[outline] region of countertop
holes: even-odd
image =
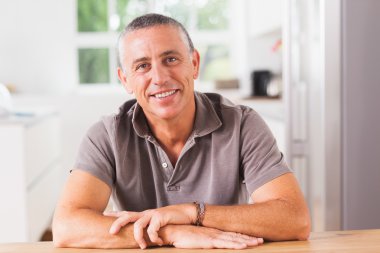
[[[4,116],[0,117],[0,125],[19,124],[25,125],[26,126],[30,126],[49,116],[53,115],[58,114],[58,112],[54,107],[50,106],[35,106],[33,107],[14,107],[12,111],[8,116]]]
[[[322,253],[327,252],[362,253],[373,252],[380,253],[380,229],[375,230],[360,230],[346,231],[324,232],[312,233],[310,239],[306,241],[268,242],[261,246],[242,250],[207,249],[203,250],[187,250],[168,247],[164,247],[150,248],[144,251],[137,249],[118,249],[114,250],[90,249],[70,249],[54,248],[52,242],[26,243],[20,243],[0,244],[0,253],[21,253],[25,252],[36,253],[85,253],[89,252],[100,253],[112,253],[121,252],[125,253],[158,252],[176,253],[183,252],[194,253],[205,252],[217,252],[252,253],[271,252],[275,253],[286,252],[317,252]]]

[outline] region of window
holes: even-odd
[[[84,85],[105,84],[117,84],[116,67],[117,69],[116,43],[119,32],[132,20],[136,17],[151,12],[160,13],[173,17],[182,23],[188,31],[201,55],[200,80],[204,82],[231,77],[229,33],[229,25],[228,0],[169,0],[165,1],[153,0],[77,0],[77,21],[78,41],[77,46],[79,82]]]
[[[109,73],[108,68],[109,70],[109,55],[108,48],[79,48],[78,51],[79,61],[79,65],[80,83],[110,83]]]

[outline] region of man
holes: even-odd
[[[240,249],[261,244],[264,240],[307,240],[310,230],[310,220],[307,207],[295,178],[285,163],[273,137],[262,119],[250,108],[235,105],[217,94],[202,94],[194,91],[194,79],[198,78],[200,57],[184,27],[174,19],[156,14],[149,14],[133,20],[120,35],[118,47],[120,64],[117,75],[127,91],[135,95],[136,100],[128,101],[121,107],[119,114],[103,118],[90,129],[82,142],[74,169],[69,177],[61,199],[57,207],[53,223],[54,244],[58,247],[121,248],[146,247],[156,245],[172,245],[183,248],[229,248]],[[117,212],[103,213],[112,194]]]

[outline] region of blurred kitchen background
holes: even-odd
[[[115,47],[118,34],[124,26],[136,16],[150,12],[167,14],[181,21],[188,30],[201,55],[201,72],[195,88],[200,91],[221,93],[237,103],[249,105],[261,114],[277,138],[278,144],[296,174],[309,205],[312,216],[313,231],[352,229],[380,228],[380,112],[375,108],[380,108],[380,0],[136,0],[0,0],[0,84],[0,145],[0,242],[39,241],[50,225],[54,207],[63,184],[73,164],[80,141],[87,129],[103,115],[117,112],[120,105],[130,97],[117,81]]]

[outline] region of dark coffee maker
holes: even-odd
[[[268,86],[270,82],[272,75],[270,71],[265,70],[262,70],[258,71],[253,71],[251,74],[251,95],[254,96],[268,96],[267,91]]]

